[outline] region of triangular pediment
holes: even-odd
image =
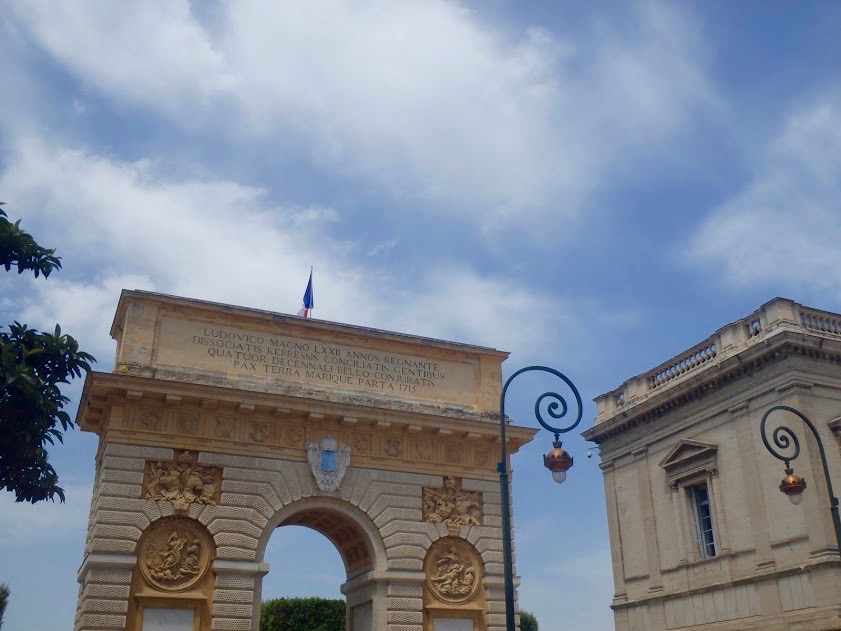
[[[718,446],[715,444],[689,439],[680,439],[669,451],[665,457],[658,465],[667,470],[668,470],[691,461],[697,460],[703,458],[713,458],[717,452]]]

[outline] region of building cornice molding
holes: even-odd
[[[784,331],[766,343],[754,346],[743,353],[729,357],[708,369],[702,370],[690,378],[661,391],[657,391],[635,402],[627,403],[614,414],[598,423],[583,433],[585,439],[598,443],[636,426],[653,420],[671,412],[676,409],[706,397],[757,371],[779,362],[800,357],[841,365],[841,339],[831,345],[820,343],[824,340]],[[814,384],[801,379],[781,386],[787,393],[804,394],[812,392]],[[729,407],[734,417],[747,412],[748,401]]]

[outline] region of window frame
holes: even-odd
[[[697,553],[701,560],[714,558],[719,555],[718,544],[718,539],[716,531],[716,523],[710,485],[706,480],[684,486],[692,509],[693,523],[696,536]],[[704,527],[704,519],[709,520],[709,528]],[[701,499],[698,492],[702,490],[706,498]],[[706,507],[706,515],[701,514]]]

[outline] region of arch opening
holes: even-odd
[[[344,564],[348,580],[368,571],[374,568],[374,556],[368,541],[368,537],[362,528],[351,518],[337,511],[322,507],[314,507],[304,509],[289,516],[278,524],[278,528],[287,525],[303,526],[311,529],[325,536],[338,550]]]

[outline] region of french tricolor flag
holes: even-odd
[[[306,290],[303,297],[303,307],[298,311],[297,315],[301,317],[311,317],[311,312],[314,308],[314,298],[312,280],[312,267],[311,270],[310,275]]]

